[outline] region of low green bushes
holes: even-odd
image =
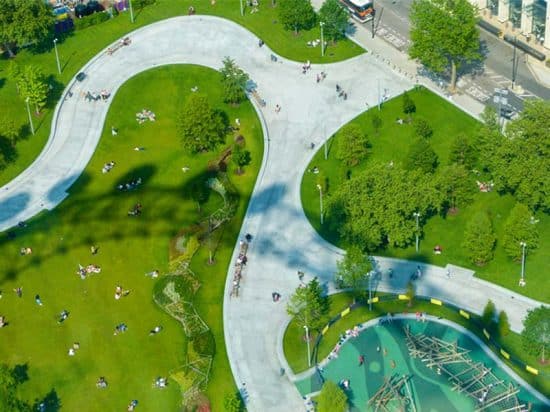
[[[105,12],[96,12],[96,13],[80,18],[75,18],[74,25],[76,30],[80,30],[109,20],[111,17],[109,13]]]

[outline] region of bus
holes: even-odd
[[[339,0],[342,5],[346,8],[352,17],[362,23],[372,20],[374,17],[374,0]]]

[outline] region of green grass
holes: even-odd
[[[206,95],[213,106],[224,110],[231,119],[239,116],[252,162],[244,175],[236,176],[231,167],[228,173],[240,195],[238,213],[224,230],[214,266],[206,266],[202,251],[193,259],[193,268],[203,284],[196,298],[198,312],[212,329],[216,340],[217,352],[208,392],[215,410],[220,410],[224,393],[235,389],[225,351],[221,314],[226,269],[262,157],[263,147],[261,127],[252,106],[247,102],[236,108],[223,104],[216,71],[194,66],[168,66],[142,73],[123,85],[113,100],[99,146],[84,173],[71,189],[71,194],[60,206],[31,220],[27,228],[15,230],[17,237],[10,241],[5,235],[0,238],[0,289],[4,291],[0,304],[0,312],[11,324],[0,330],[0,359],[10,365],[27,364],[29,379],[19,388],[23,397],[32,401],[55,388],[65,411],[123,410],[131,399],[138,399],[144,411],[175,410],[182,395],[173,381],[166,390],[152,389],[153,380],[182,365],[186,354],[186,341],[180,324],[161,311],[152,300],[153,280],[144,276],[145,272],[158,268],[163,273],[167,271],[170,239],[183,228],[197,222],[222,204],[221,198],[213,192],[199,217],[196,205],[186,196],[189,180],[205,176],[207,162],[217,157],[217,152],[190,156],[181,147],[175,124],[178,108],[195,84]],[[78,263],[85,265],[93,263],[102,266],[102,272],[82,281],[75,273]],[[122,193],[114,189],[116,185],[141,176],[144,184],[135,191]],[[138,125],[134,115],[144,107],[156,112],[157,121]],[[137,201],[143,204],[143,215],[136,218],[127,217],[127,212]],[[130,295],[118,301],[114,300],[114,289],[117,284],[131,290]],[[124,335],[113,336],[114,325],[124,321],[130,328]],[[56,316],[64,308],[71,312],[69,319],[62,325],[56,324]],[[102,391],[94,388],[98,376],[105,376],[110,387]],[[75,341],[80,342],[81,348],[73,359],[67,355],[68,348]],[[101,174],[102,165],[111,160],[117,163],[109,174]],[[160,334],[150,337],[147,332],[158,323],[165,328]],[[33,255],[20,257],[19,250],[24,246],[33,247]],[[11,289],[23,286],[23,299],[17,298]],[[45,306],[38,307],[34,302],[35,293],[40,294]],[[99,252],[95,257],[90,254],[91,244],[99,245]],[[118,136],[111,136],[111,124],[119,129]],[[146,150],[137,152],[132,149],[142,145]],[[186,174],[181,171],[183,165],[191,168]]]
[[[373,251],[374,254],[416,260],[443,266],[449,263],[475,270],[477,276],[525,295],[546,302],[550,301],[550,290],[546,274],[550,268],[550,261],[546,252],[550,247],[550,216],[541,213],[537,214],[540,243],[538,249],[529,252],[526,263],[527,286],[522,288],[518,286],[520,265],[508,258],[499,242],[503,236],[503,225],[514,203],[513,197],[509,195],[500,195],[496,192],[486,193],[477,192],[472,203],[461,209],[457,215],[437,216],[431,217],[423,228],[424,235],[421,239],[419,253],[415,252],[414,244],[407,248],[390,247]],[[366,161],[351,170],[355,175],[365,168],[370,161],[402,163],[412,141],[413,130],[410,124],[398,125],[395,118],[403,117],[401,98],[396,98],[384,104],[380,113],[374,108],[362,114],[352,121],[358,124],[367,134],[372,145],[369,157]],[[453,138],[461,132],[473,137],[476,129],[479,125],[477,121],[429,91],[423,90],[409,92],[417,106],[417,115],[428,120],[435,132],[430,141],[440,160],[440,167],[448,164],[448,155]],[[491,216],[497,240],[494,259],[483,267],[474,266],[468,259],[462,246],[462,238],[466,223],[477,210],[487,210]],[[332,243],[343,248],[347,246],[337,233],[329,230],[329,224],[319,225],[319,194],[316,188],[316,175],[306,172],[303,177],[301,189],[302,205],[310,222],[323,237]],[[324,151],[321,147],[308,167],[317,166],[329,179],[329,187],[336,188],[341,180],[339,161],[334,157],[334,138],[329,141],[329,160],[324,160]],[[379,114],[383,122],[379,135],[376,135],[372,127],[372,118],[373,114]],[[436,245],[441,245],[444,252],[440,255],[435,255],[432,248]]]
[[[467,320],[450,308],[436,306],[428,302],[419,300],[414,301],[412,307],[408,307],[406,302],[394,300],[373,304],[373,310],[369,311],[368,306],[358,308],[331,326],[321,341],[318,348],[318,360],[324,359],[332,350],[338,341],[342,333],[360,323],[391,313],[413,313],[418,311],[447,319],[468,329],[478,336],[482,341],[486,341],[482,331],[473,323]],[[307,369],[307,348],[305,343],[303,330],[296,322],[292,321],[286,330],[283,342],[285,356],[294,373],[298,373]],[[550,372],[550,365],[540,366],[536,358],[525,353],[522,347],[521,336],[512,332],[507,336],[498,338],[500,345],[506,349],[511,355],[542,371],[548,376]],[[506,362],[510,366],[522,377],[535,388],[545,394],[550,394],[550,381],[543,376],[535,376],[517,367],[513,364]],[[333,318],[352,303],[352,297],[344,292],[329,297],[331,308],[327,320]],[[316,341],[317,336],[312,334],[312,342]],[[495,349],[491,348],[498,356],[502,358]],[[386,294],[378,294],[382,296]]]
[[[111,20],[73,33],[64,38],[60,38],[58,49],[63,73],[58,76],[53,48],[45,52],[36,54],[28,50],[21,50],[15,59],[20,66],[31,65],[40,67],[54,87],[51,100],[47,107],[39,117],[34,116],[36,135],[32,136],[27,128],[28,124],[27,114],[24,102],[17,95],[14,83],[7,79],[8,60],[4,56],[0,58],[0,113],[15,122],[16,126],[21,129],[22,137],[16,145],[17,158],[0,172],[0,186],[10,181],[30,165],[40,152],[48,139],[53,110],[61,91],[72,77],[95,55],[114,41],[129,32],[138,28],[167,18],[186,14],[189,6],[193,4],[198,14],[208,14],[220,16],[237,22],[261,37],[274,51],[283,56],[294,60],[303,61],[309,60],[314,63],[340,61],[361,54],[364,50],[348,39],[328,46],[325,57],[321,58],[319,48],[310,48],[306,46],[307,41],[321,37],[318,27],[298,35],[285,31],[279,23],[272,23],[277,19],[276,10],[267,5],[261,6],[259,13],[250,14],[248,10],[244,17],[240,17],[239,0],[224,0],[211,7],[210,2],[198,3],[188,0],[157,0],[155,5],[146,7],[141,11],[136,11],[135,24],[130,23],[129,13],[123,13]]]

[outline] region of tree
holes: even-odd
[[[296,319],[300,327],[306,326],[311,329],[318,329],[325,324],[325,316],[328,314],[329,306],[328,298],[324,294],[317,278],[313,278],[307,285],[298,287],[293,295],[291,296],[287,306],[287,313]]]
[[[457,72],[463,64],[478,60],[482,57],[479,52],[480,46],[479,34],[476,24],[477,24],[476,9],[466,0],[457,0],[453,1],[441,0],[414,0],[411,7],[410,17],[411,25],[411,38],[412,44],[409,50],[410,57],[418,59],[425,66],[437,73],[442,73],[451,68],[451,90],[454,91],[456,86]]]
[[[243,149],[238,143],[233,145],[231,156],[231,160],[237,167],[237,174],[242,174],[242,168],[250,164],[251,160],[251,155],[250,151]]]
[[[485,327],[490,328],[492,325],[494,321],[496,313],[496,309],[494,303],[490,300],[489,299],[484,309],[482,314],[481,319],[482,322]]]
[[[29,99],[29,103],[35,106],[35,110],[36,114],[39,114],[41,109],[45,106],[49,89],[46,79],[40,68],[36,66],[32,66],[26,66],[19,77],[18,89],[23,100]]]
[[[335,383],[329,380],[326,380],[322,387],[319,395],[317,399],[317,408],[318,412],[343,412],[347,411],[348,407],[348,401],[347,396],[343,390]]]
[[[5,117],[0,117],[0,170],[4,169],[9,161],[13,160],[16,155],[15,147],[15,143],[19,135],[19,133],[13,121]]]
[[[405,161],[405,168],[408,170],[419,170],[425,173],[433,173],[438,165],[438,159],[437,155],[427,140],[422,138],[418,138],[414,140],[409,148]]]
[[[473,178],[463,165],[451,164],[443,169],[439,175],[437,185],[443,198],[443,207],[453,213],[457,212],[459,207],[465,206],[471,202],[476,189]]]
[[[17,93],[20,94],[19,84],[21,79],[22,73],[21,69],[18,63],[17,64],[15,60],[11,60],[8,66],[7,72],[8,78],[9,79],[15,83],[16,87]]]
[[[409,92],[405,92],[402,96],[403,112],[405,114],[411,114],[415,112],[416,112],[416,106],[413,100],[408,93]]]
[[[310,0],[279,0],[278,9],[280,19],[283,25],[286,30],[294,30],[295,34],[298,34],[298,31],[311,29],[315,25],[316,19],[316,15]]]
[[[498,124],[498,117],[496,111],[491,106],[487,106],[481,116],[483,122],[483,126],[478,131],[475,138],[475,146],[478,156],[479,164],[483,170],[491,172],[495,171],[497,162],[495,162],[496,154],[501,146],[502,146],[504,137],[500,132],[500,128]]]
[[[355,166],[367,157],[368,152],[367,149],[369,145],[369,142],[366,135],[357,124],[349,123],[338,132],[336,154],[336,158],[341,161],[347,166]]]
[[[467,255],[471,262],[481,267],[493,258],[493,252],[496,240],[496,237],[493,231],[491,220],[484,210],[473,215],[466,227],[464,236],[463,247],[466,251]]]
[[[184,148],[189,150],[193,153],[208,151],[213,149],[220,144],[224,142],[228,124],[227,120],[219,111],[213,110],[210,106],[206,97],[196,93],[191,93],[186,100],[182,109],[178,125],[180,134]]]
[[[509,334],[510,330],[510,324],[508,318],[508,317],[505,311],[501,311],[499,314],[497,326],[499,336],[506,336]]]
[[[468,137],[462,133],[457,135],[451,144],[450,152],[449,157],[449,162],[464,166],[468,170],[472,170],[475,164],[476,158],[474,149],[470,143]]]
[[[32,43],[39,42],[53,32],[55,19],[50,8],[41,0],[2,0],[0,3],[0,43],[5,51],[7,51],[10,57],[14,57],[14,48],[19,44]]]
[[[319,20],[324,23],[324,34],[326,38],[335,41],[345,38],[345,33],[349,23],[348,24],[349,15],[347,11],[343,8],[338,0],[325,0],[319,11]]]
[[[220,70],[222,77],[223,92],[224,98],[224,102],[234,104],[238,104],[246,99],[245,88],[249,78],[248,74],[238,67],[234,61],[227,56],[223,61],[223,66]]]
[[[503,247],[508,256],[516,261],[520,261],[522,257],[522,248],[521,243],[525,241],[527,250],[535,250],[538,246],[538,239],[539,237],[536,224],[532,219],[532,215],[527,206],[518,203],[512,208],[504,226]]]
[[[224,408],[225,412],[242,412],[244,409],[244,405],[242,399],[242,398],[239,392],[234,392],[236,393],[229,393],[225,395],[224,400]]]
[[[372,269],[372,263],[359,247],[355,246],[351,246],[346,252],[346,254],[343,259],[337,261],[337,271],[335,275],[336,283],[342,288],[350,288],[356,297],[363,295],[368,285],[368,280],[369,273]]]
[[[539,208],[546,212],[550,210],[550,176],[548,172],[550,168],[550,101],[536,100],[526,102],[524,109],[517,120],[510,122],[506,130],[506,138],[502,139],[496,152],[494,169],[493,173],[498,190],[505,190],[513,193],[517,200],[529,206],[534,210]]]
[[[521,334],[524,348],[527,352],[535,356],[541,356],[541,362],[546,364],[546,352],[550,343],[550,307],[546,306],[541,306],[535,309],[529,310],[527,315],[523,322],[524,328]]]
[[[413,127],[416,135],[425,139],[430,138],[433,134],[433,130],[429,123],[424,119],[422,118],[416,118],[413,124]]]
[[[415,296],[415,284],[411,281],[407,282],[406,291],[405,295],[408,297],[408,302],[407,306],[411,308],[413,304],[413,300]]]
[[[6,364],[0,364],[0,410],[3,412],[31,412],[31,406],[17,397],[17,388],[20,383],[16,377],[14,370],[10,369]]]
[[[408,171],[396,166],[389,168],[387,164],[380,162],[373,162],[363,171],[343,182],[334,190],[332,195],[327,201],[328,218],[327,223],[331,224],[333,229],[351,244],[359,245],[366,250],[373,250],[385,244],[400,247],[404,247],[414,242],[416,230],[416,222],[413,216],[414,212],[419,212],[423,220],[439,208],[441,201],[440,195],[436,188],[432,177],[416,170]]]

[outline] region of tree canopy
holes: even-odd
[[[19,44],[32,43],[39,42],[53,32],[54,26],[54,17],[51,9],[47,6],[43,0],[2,0],[0,3],[0,42],[11,58],[14,54],[14,48]]]
[[[362,295],[368,286],[368,277],[369,273],[372,269],[372,264],[370,260],[358,246],[351,246],[346,252],[345,257],[337,262],[337,271],[335,275],[336,283],[343,288],[351,288],[356,297]]]
[[[346,393],[335,383],[329,380],[326,380],[322,387],[319,395],[317,399],[317,410],[320,412],[344,412],[348,410],[348,401]]]
[[[238,67],[234,61],[227,56],[223,61],[223,66],[220,70],[222,77],[223,92],[224,98],[224,102],[233,104],[237,104],[246,99],[245,88],[249,77],[247,73],[239,67]]]
[[[409,170],[419,170],[424,173],[433,173],[438,165],[438,157],[428,141],[424,138],[420,137],[414,140],[409,147],[404,166]]]
[[[521,260],[522,254],[522,248],[521,243],[525,241],[527,250],[535,250],[538,246],[538,233],[536,223],[531,219],[532,215],[527,206],[518,203],[512,208],[504,226],[503,247],[508,256],[517,261]]]
[[[4,364],[0,364],[0,410],[3,412],[31,412],[31,406],[17,397],[17,387],[20,383],[16,378],[14,371]]]
[[[546,306],[541,306],[533,310],[529,310],[527,315],[523,322],[524,328],[521,334],[524,347],[527,352],[536,356],[540,356],[543,363],[546,361],[546,352],[548,349],[550,342],[550,307]]]
[[[473,147],[470,143],[469,137],[465,134],[461,133],[455,137],[451,145],[449,157],[449,162],[464,166],[468,170],[472,170],[475,164],[476,160],[476,155]]]
[[[442,73],[451,68],[451,89],[455,90],[457,70],[465,63],[480,59],[480,44],[475,7],[467,0],[413,0],[410,13],[411,29],[410,35],[412,44],[409,50],[410,57],[419,59],[422,64],[437,73]]]
[[[329,303],[328,299],[324,294],[317,278],[313,278],[307,285],[302,285],[296,289],[295,293],[290,298],[287,307],[287,313],[291,316],[295,318],[301,327],[306,326],[311,329],[318,329],[325,324],[325,318],[329,309]]]
[[[472,176],[464,166],[455,163],[444,168],[439,175],[437,184],[443,199],[442,208],[456,212],[461,207],[465,206],[471,202],[476,188],[474,180]]]
[[[346,30],[348,26],[349,15],[347,11],[343,8],[338,0],[326,0],[321,7],[319,11],[319,20],[324,23],[323,33],[326,38],[335,41],[344,38]]]
[[[211,108],[206,97],[197,93],[191,93],[186,100],[183,106],[179,120],[178,127],[184,148],[189,150],[194,153],[212,150],[217,146],[225,141],[225,137],[228,126],[227,118],[220,112]]]
[[[415,170],[409,171],[396,167],[391,167],[383,163],[373,163],[362,172],[339,185],[328,202],[328,213],[334,218],[330,219],[341,236],[351,243],[364,245],[367,250],[373,250],[386,243],[396,246],[406,246],[414,241],[416,230],[416,223],[413,213],[419,212],[423,220],[439,208],[440,197],[432,177]]]
[[[466,251],[468,257],[471,262],[480,266],[485,264],[493,258],[493,251],[496,240],[491,221],[488,215],[484,210],[473,215],[471,219],[467,224],[464,236],[463,247]]]
[[[349,123],[342,128],[338,133],[336,153],[336,158],[341,161],[347,166],[355,166],[367,157],[369,142],[366,135],[358,125],[353,123]]]
[[[310,0],[278,0],[278,9],[279,17],[283,25],[286,30],[294,30],[296,34],[301,30],[307,30],[312,28],[316,21],[316,15]]]

